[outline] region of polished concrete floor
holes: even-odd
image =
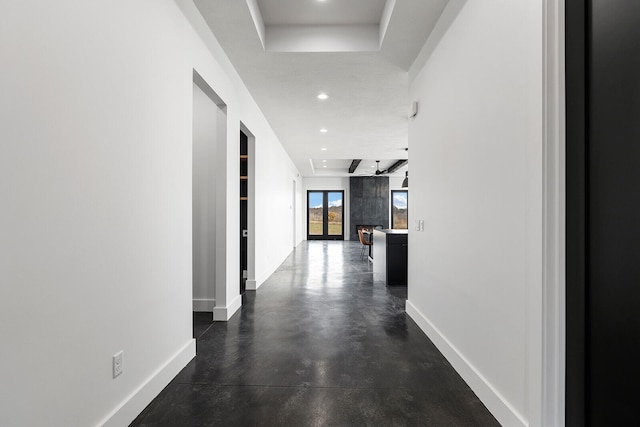
[[[489,412],[424,334],[404,312],[406,289],[391,289],[373,280],[370,262],[360,260],[360,246],[354,242],[310,241],[300,244],[271,277],[255,292],[247,292],[242,309],[228,322],[210,323],[211,314],[194,313],[194,335],[197,339],[197,355],[131,425],[137,426],[486,426],[499,425]]]

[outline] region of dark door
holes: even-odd
[[[640,367],[635,350],[640,348],[640,2],[636,0],[593,0],[589,2],[566,0],[567,24],[566,50],[567,60],[567,290],[567,426],[592,426],[637,425],[637,408],[640,401]]]
[[[326,191],[307,191],[307,240],[343,240],[344,232],[343,211],[344,191]]]

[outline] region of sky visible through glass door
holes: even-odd
[[[309,208],[323,208],[323,192],[310,192],[309,195]],[[342,206],[342,193],[338,192],[328,192],[328,207],[335,207]]]

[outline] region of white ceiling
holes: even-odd
[[[328,25],[363,24],[375,24],[379,23],[386,0],[329,0],[322,2],[315,0],[311,1],[307,0],[290,1],[282,0],[257,0],[265,25]]]
[[[348,170],[352,162],[352,159],[322,159],[316,158],[310,160],[313,171],[313,176],[322,177],[349,176],[374,176],[377,169],[384,171],[395,163],[398,159],[388,160],[379,160],[379,164],[377,160],[369,159],[362,159],[357,168],[353,174],[348,174]],[[404,166],[391,174],[385,173],[384,176],[403,176],[408,167]]]
[[[449,0],[397,0],[380,50],[375,52],[265,52],[246,1],[238,0],[194,0],[197,6],[297,167],[303,176],[348,176],[347,170],[352,159],[368,159],[381,160],[381,168],[407,156],[407,122],[411,102],[408,98],[408,71]],[[265,24],[305,25],[332,24],[346,25],[379,22],[386,1],[379,0],[257,0]],[[324,159],[341,166],[318,168],[314,165]],[[354,174],[366,173],[364,160]],[[330,97],[323,101],[315,97],[323,91]],[[406,166],[397,171],[396,175],[404,175]],[[320,128],[326,128],[329,132],[321,133]]]

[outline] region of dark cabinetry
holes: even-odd
[[[374,230],[373,241],[374,257],[373,261],[375,280],[384,281],[387,286],[407,286],[407,268],[408,246],[408,230],[386,230]]]

